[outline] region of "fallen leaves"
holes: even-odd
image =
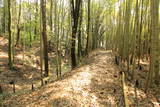
[[[17,106],[36,107],[34,106],[42,107],[40,106],[51,107],[49,106],[58,107],[120,107],[124,106],[124,102],[122,88],[121,78],[120,73],[120,69],[117,68],[113,62],[113,58],[111,54],[111,52],[102,51],[98,50],[100,51],[95,51],[91,53],[88,60],[92,62],[87,62],[87,65],[82,66],[64,75],[62,80],[57,81],[49,84],[40,88],[35,91],[29,93],[21,94],[22,95],[12,97],[5,101],[5,105],[9,105],[11,104]],[[151,99],[148,99],[146,94],[143,90],[139,89],[137,90],[139,102],[141,107],[152,107],[151,104],[157,101],[155,98],[151,103],[148,102],[155,97],[153,96],[150,97]],[[130,106],[132,107],[136,106],[135,101],[134,85],[128,81],[127,80],[126,86],[127,84],[127,95],[129,99]],[[157,104],[156,102],[155,105]]]

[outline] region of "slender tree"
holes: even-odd
[[[35,9],[35,22],[34,35],[34,41],[36,39],[37,35],[37,31],[38,31],[37,27],[38,21],[38,15],[39,17],[38,12],[39,12],[38,9],[38,0],[36,0],[36,2],[35,6],[36,4]]]
[[[2,23],[3,27],[2,25],[3,29],[2,27],[3,30],[2,30],[5,35],[6,27],[6,0],[3,0],[3,25]]]
[[[8,51],[9,65],[10,68],[12,68],[13,63],[13,59],[12,56],[13,58],[12,53],[12,41],[11,28],[11,16],[10,7],[11,3],[10,0],[8,0],[8,38],[9,36],[8,41],[9,39]]]
[[[90,46],[90,0],[88,0],[88,18],[87,31],[87,37],[86,50],[86,56],[88,54]]]
[[[125,17],[125,21],[124,30],[125,28],[124,33],[125,37],[124,42],[125,42],[124,49],[125,57],[127,60],[127,71],[129,71],[129,67],[130,65],[129,61],[130,57],[129,58],[130,51],[129,47],[130,43],[130,33],[129,35],[130,29],[130,18],[131,6],[131,2],[132,4],[131,0],[127,0],[126,3]]]
[[[135,68],[136,60],[136,56],[135,58],[136,54],[135,56],[136,52],[136,38],[140,37],[139,36],[139,20],[138,22],[139,18],[139,5],[138,4],[139,0],[136,0],[135,13],[135,18],[134,23],[135,21],[134,26],[133,37],[132,41],[133,39],[133,51],[132,55],[134,66],[134,67],[132,70],[132,79],[134,79],[135,71],[134,69]]]
[[[41,77],[43,77],[44,61],[43,54],[44,53],[43,50],[43,46],[42,33],[40,35],[40,65],[41,73]],[[40,28],[39,32],[42,32],[42,8],[40,8],[40,18],[39,22],[40,24]],[[42,5],[42,1],[40,1],[40,7]],[[43,82],[42,81],[42,83],[43,83]]]
[[[150,61],[150,68],[149,79],[148,79],[149,81],[148,86],[152,86],[150,85],[153,84],[154,77],[155,77],[155,81],[158,85],[160,80],[159,76],[160,78],[159,69],[159,58],[158,60],[159,56],[159,24],[158,26],[159,20],[159,0],[151,0],[150,3],[151,1],[150,5],[151,11],[151,46]]]
[[[71,48],[71,54],[72,68],[75,68],[77,64],[76,59],[76,55],[75,51],[76,41],[77,28],[78,26],[79,14],[80,8],[81,0],[70,0],[71,5],[71,9],[72,23],[72,33]]]
[[[82,53],[82,37],[81,36],[82,32],[82,28],[83,14],[83,4],[81,3],[80,11],[80,15],[79,26],[78,39],[78,57],[81,57]]]
[[[19,42],[20,36],[20,29],[21,31],[20,26],[21,13],[21,0],[20,0],[19,7],[18,22],[17,23],[17,35],[16,42],[15,46],[17,46]]]
[[[50,30],[52,33],[53,27],[52,28],[53,23],[52,19],[53,17],[53,0],[50,0]]]
[[[29,46],[32,47],[32,17],[31,10],[32,12],[31,8],[31,4],[29,0],[28,0],[29,12],[30,13],[29,16],[29,40],[30,38]]]
[[[56,69],[57,79],[59,76],[59,55],[58,48],[59,44],[58,46],[59,42],[59,36],[58,33],[59,35],[58,31],[57,21],[58,22],[57,18],[58,20],[57,16],[58,18],[57,12],[58,14],[57,9],[57,0],[54,0],[54,30],[56,42]]]
[[[42,35],[43,41],[44,51],[43,49],[44,55],[44,64],[45,68],[44,66],[45,70],[45,75],[43,75],[47,77],[49,74],[48,61],[48,49],[47,40],[46,27],[46,0],[41,0],[42,15]]]

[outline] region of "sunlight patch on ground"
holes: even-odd
[[[0,52],[0,57],[5,58],[9,57],[7,56],[9,55],[3,52]]]
[[[80,97],[76,99],[81,100],[81,102],[85,104],[89,104],[89,103],[93,106],[97,106],[99,105],[97,101],[98,98],[93,94],[89,92],[90,90],[90,88],[85,88],[88,87],[89,87],[90,83],[91,85],[91,80],[93,77],[93,73],[91,72],[89,67],[86,67],[85,72],[81,72],[73,77],[76,78],[71,80],[71,85],[74,93],[80,93],[82,96],[82,98]]]
[[[29,65],[33,67],[38,69],[36,60],[38,59],[34,56],[30,57],[26,55],[23,56],[23,52],[22,54],[19,54],[15,56],[18,60],[23,61],[25,63],[29,63]],[[39,62],[38,61],[38,63],[39,63]]]
[[[149,65],[149,61],[144,61],[140,60],[140,63],[143,65]]]
[[[23,56],[22,54],[18,54],[16,57],[19,59],[23,59]],[[27,57],[25,56],[24,56],[25,59]]]
[[[0,37],[0,45],[2,45],[2,46],[8,43],[7,39],[5,39],[2,37]]]
[[[115,99],[115,97],[114,96],[110,94],[111,95],[108,95],[107,99],[110,105],[115,105],[116,104]]]
[[[76,77],[81,77],[83,78],[78,78],[76,79],[71,81],[71,84],[78,87],[81,86],[82,87],[86,85],[89,85],[91,82],[91,77],[92,77],[91,73],[87,72],[82,72]]]
[[[17,58],[21,60],[34,60],[32,59],[31,59],[26,55],[23,56],[23,52],[22,54],[19,54],[15,56]]]

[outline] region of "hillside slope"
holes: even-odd
[[[97,53],[93,52],[91,58],[88,59],[88,64],[78,68],[64,76],[62,80],[51,83],[43,87],[39,90],[37,90],[28,94],[21,95],[19,96],[15,96],[5,101],[5,105],[10,106],[20,107],[24,106],[31,107],[51,107],[49,106],[58,107],[80,107],[84,106],[89,107],[107,107],[111,106],[122,105],[123,99],[120,77],[118,73],[119,72],[116,68],[112,67],[112,62],[111,53],[109,52],[104,51],[100,51]]]
[[[17,95],[17,94],[13,95],[5,100],[4,99],[3,105],[6,107],[124,107],[124,102],[121,79],[120,70],[114,63],[111,51],[105,51],[99,50],[97,51],[92,52],[88,58],[85,58],[86,63],[78,68],[64,75],[61,80],[56,81],[49,83],[49,84],[42,87],[38,88],[37,87],[35,91],[29,91],[25,93]],[[152,95],[144,93],[144,91],[140,89],[137,89],[138,98],[139,102],[139,106],[148,107],[159,107],[153,104],[157,101],[153,95]],[[128,82],[127,80],[127,86],[126,90],[129,101],[129,105],[132,107],[136,107],[135,98],[134,88],[134,84]]]

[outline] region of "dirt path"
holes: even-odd
[[[118,72],[119,72],[114,66],[111,56],[111,52],[101,51],[100,50],[97,54],[93,52],[91,57],[87,60],[88,64],[84,66],[80,67],[64,76],[63,80],[58,81],[47,85],[43,87],[39,90],[37,90],[28,94],[25,94],[17,97],[17,96],[13,97],[6,101],[5,102],[6,106],[16,107],[20,107],[24,106],[29,107],[114,107],[118,106],[119,107],[123,107],[123,99],[120,76]]]

